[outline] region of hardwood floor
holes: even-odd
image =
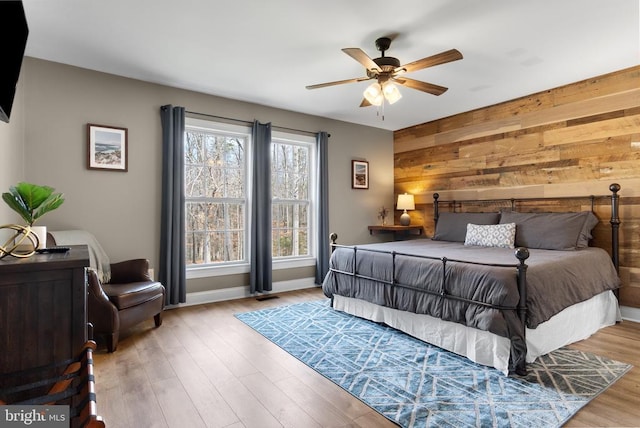
[[[182,428],[207,427],[293,427],[297,428],[318,427],[396,427],[391,422],[236,319],[232,314],[270,307],[324,298],[319,288],[279,294],[279,298],[261,301],[252,298],[169,310],[165,312],[163,325],[157,329],[153,327],[153,319],[141,324],[122,337],[117,351],[109,355],[102,345],[94,355],[95,364],[98,412],[109,428],[177,427]],[[573,347],[635,365],[626,375],[585,407],[565,425],[571,427],[640,427],[640,324],[625,321],[615,326],[605,328],[587,340],[577,343]]]

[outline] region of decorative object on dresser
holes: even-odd
[[[396,210],[403,210],[403,214],[400,217],[400,224],[403,226],[409,226],[411,220],[407,210],[414,210],[415,208],[414,196],[406,193],[402,194],[398,195]]]
[[[619,184],[609,185],[610,195],[442,201],[434,193],[435,238],[354,246],[336,245],[334,233],[329,271],[323,283],[324,295],[331,297],[334,308],[392,326],[430,343],[507,373],[526,374],[526,363],[563,346],[588,337],[599,329],[621,320],[616,293],[621,283],[618,273],[619,249]],[[490,239],[471,245],[465,245],[468,223],[479,225],[505,225],[515,223],[515,249],[504,248],[512,245]],[[610,227],[611,240],[602,239],[603,232]],[[551,212],[540,212],[541,207],[552,208]],[[416,316],[420,321],[406,319]]]
[[[112,264],[97,240],[91,233],[81,230],[70,230],[68,231],[53,231],[49,233],[49,242],[55,245],[71,245],[81,243],[89,246],[91,269],[88,270],[88,318],[93,327],[94,335],[105,337],[108,352],[116,351],[121,333],[141,322],[153,318],[156,328],[162,324],[162,313],[165,301],[165,287],[150,277],[148,259],[134,259]]]
[[[127,128],[122,128],[110,126],[91,124],[87,124],[87,169],[93,169],[106,170],[128,172],[128,145]]]
[[[46,243],[46,226],[34,226],[35,222],[45,214],[58,208],[64,201],[64,195],[60,193],[54,193],[55,189],[51,187],[24,182],[20,182],[16,185],[10,187],[9,192],[2,193],[2,198],[9,207],[19,214],[27,224],[26,226],[11,224],[0,226],[0,228],[13,230],[15,232],[0,248],[0,259],[10,255],[14,257],[28,257],[33,255],[37,249],[43,248]]]

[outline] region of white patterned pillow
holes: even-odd
[[[478,225],[469,223],[467,226],[467,230],[464,245],[469,245],[491,247],[514,248],[514,244],[516,231],[516,223],[508,223],[492,225]]]

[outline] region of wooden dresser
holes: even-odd
[[[76,357],[87,340],[86,277],[85,268],[89,266],[89,256],[87,246],[73,246],[67,253],[38,254],[31,257],[22,259],[6,257],[0,261],[0,388],[9,386],[3,374],[28,371],[37,367],[46,366]]]

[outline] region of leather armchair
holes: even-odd
[[[108,352],[113,352],[117,349],[120,333],[147,319],[154,318],[155,326],[159,327],[162,323],[162,315],[165,299],[165,289],[162,284],[151,279],[149,272],[149,261],[145,259],[135,259],[110,264],[110,279],[108,283],[101,283],[95,270],[88,268],[87,277],[88,287],[87,304],[88,320],[93,326],[93,335],[105,337]],[[56,242],[52,235],[48,233],[47,246],[55,246]]]
[[[109,352],[115,351],[118,344],[120,333],[153,316],[156,328],[162,324],[162,314],[165,298],[165,287],[160,283],[152,280],[149,275],[149,262],[145,259],[135,259],[111,264],[111,278],[109,283],[102,284],[99,280],[96,271],[88,270],[88,314],[89,322],[93,324],[94,334],[104,336],[107,343],[107,348]]]

